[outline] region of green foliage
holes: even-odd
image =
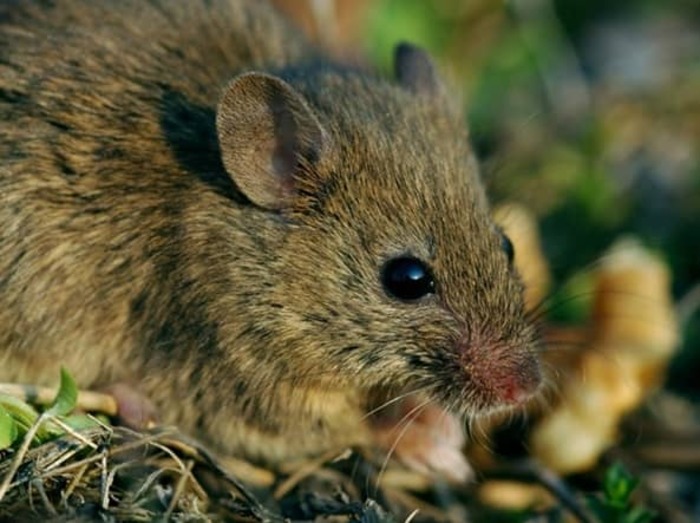
[[[2,394],[0,396],[0,408],[10,416],[15,422],[19,431],[22,433],[26,432],[35,422],[39,415],[37,411],[32,406],[21,400],[13,396]]]
[[[0,405],[0,450],[10,447],[17,438],[19,433],[16,423],[9,413]]]
[[[392,69],[393,49],[397,42],[408,41],[426,48],[437,56],[441,56],[441,51],[444,46],[452,37],[452,27],[441,17],[435,3],[422,0],[385,0],[375,3],[369,20],[368,28],[370,47],[369,51],[376,63],[388,71]]]
[[[72,429],[79,430],[94,427],[96,423],[94,419],[83,414],[70,414],[76,407],[78,395],[78,389],[73,377],[62,367],[60,386],[55,398],[49,407],[41,414],[27,402],[6,394],[0,394],[0,450],[19,446],[23,438],[37,423],[42,423],[36,430],[32,440],[32,445],[37,445],[61,436],[65,434],[65,430],[51,419],[56,418]]]
[[[60,386],[55,399],[47,411],[50,415],[65,416],[75,409],[78,395],[78,388],[72,376],[68,373],[66,369],[62,367],[61,370],[61,375]]]
[[[638,484],[639,480],[628,472],[623,465],[617,463],[608,468],[604,478],[602,495],[592,496],[588,498],[589,507],[601,523],[647,523],[653,521],[655,517],[655,513],[642,506],[634,506],[631,497]]]

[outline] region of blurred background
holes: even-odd
[[[582,324],[590,310],[590,273],[607,247],[620,235],[635,234],[671,266],[674,298],[681,325],[682,345],[673,360],[666,386],[691,400],[700,399],[700,2],[694,0],[510,0],[277,0],[313,37],[338,54],[354,60],[363,56],[390,73],[393,45],[405,39],[429,49],[462,103],[492,200],[523,202],[535,213],[541,228],[543,245],[555,280],[548,310],[551,322]]]

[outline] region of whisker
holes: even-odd
[[[437,387],[437,385],[427,385],[403,393],[397,396],[374,408],[362,416],[361,420],[364,420],[382,410],[410,396],[422,393],[427,392]]]
[[[600,255],[590,262],[576,269],[574,273],[563,282],[557,286],[539,300],[528,312],[535,314],[551,301],[558,297],[557,295],[562,294],[572,296],[567,294],[567,288],[574,286],[581,279],[593,274],[611,255],[609,253]],[[587,297],[592,295],[594,291],[587,291],[578,294],[575,299]]]
[[[574,284],[582,278],[587,277],[588,273],[592,273],[596,270],[612,256],[616,254],[610,253],[598,257],[597,259],[579,270],[570,278],[561,285],[546,295],[536,304],[526,312],[528,319],[534,323],[540,321],[549,314],[564,305],[576,300],[581,299],[604,295],[609,295],[626,296],[631,298],[638,297],[641,303],[647,302],[652,303],[656,300],[652,297],[638,294],[632,291],[611,289],[609,290],[593,289],[573,295],[567,293],[566,289]]]
[[[543,299],[534,307],[526,312],[526,318],[533,323],[537,323],[544,320],[548,316],[567,305],[577,301],[593,297],[596,291],[591,290],[589,291],[581,292],[564,296],[560,296],[556,294],[551,295]]]
[[[586,342],[553,342],[544,344],[541,354],[574,354],[582,352],[582,350],[586,349],[590,344]]]
[[[412,409],[397,422],[396,427],[391,432],[395,432],[400,426],[401,429],[389,450],[383,462],[377,477],[375,485],[375,495],[379,490],[382,477],[387,468],[388,464],[400,441],[412,424],[422,411],[425,408],[431,403],[431,400],[426,400]]]

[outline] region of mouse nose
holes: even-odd
[[[524,403],[536,393],[542,381],[540,366],[537,356],[530,350],[523,347],[513,347],[506,344],[491,344],[485,345],[472,343],[466,346],[460,344],[459,349],[464,370],[474,391],[495,405],[503,405],[516,406]]]
[[[535,358],[529,357],[514,368],[508,369],[500,376],[497,375],[491,385],[492,392],[503,402],[510,405],[516,405],[523,404],[533,396],[539,387],[542,380],[539,365]]]

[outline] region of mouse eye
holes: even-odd
[[[501,233],[501,247],[506,255],[509,265],[513,265],[515,253],[513,244],[509,237],[505,233]]]
[[[435,282],[430,268],[423,262],[415,257],[400,257],[389,260],[383,267],[381,273],[381,281],[387,293],[393,297],[405,301],[413,301],[435,292]]]

